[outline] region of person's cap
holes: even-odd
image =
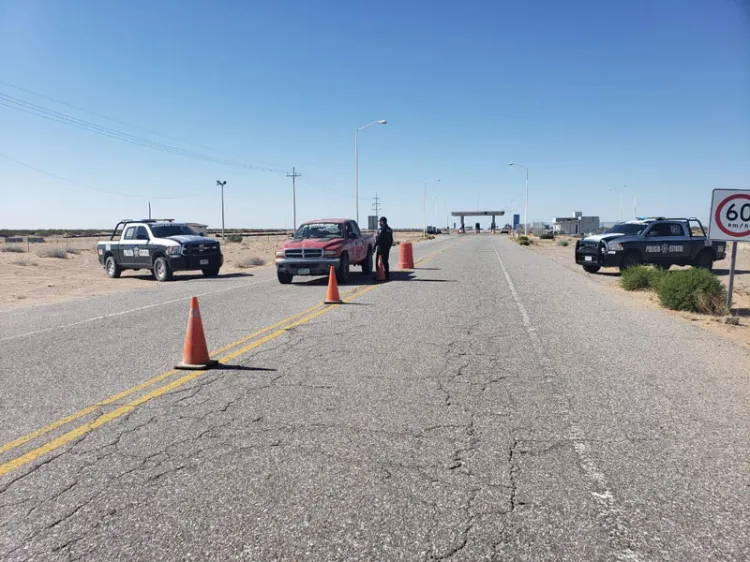
[[[387,222],[387,218],[385,217],[380,217],[380,222]]]

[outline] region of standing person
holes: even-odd
[[[386,217],[381,217],[379,221],[380,227],[377,234],[375,242],[376,252],[376,267],[377,269],[378,258],[381,257],[382,259],[386,281],[389,280],[389,253],[393,243],[393,230],[388,226]]]

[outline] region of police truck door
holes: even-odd
[[[147,228],[142,225],[137,227],[135,238],[137,243],[134,249],[134,263],[144,269],[151,269],[151,264],[150,237]]]
[[[677,222],[659,222],[652,225],[651,229],[646,234],[646,253],[650,261],[657,263],[670,263],[683,262],[689,260],[691,246],[688,234],[683,223]]]
[[[123,266],[130,267],[134,267],[136,264],[136,259],[134,252],[137,245],[136,234],[136,226],[126,226],[119,243],[120,261]]]

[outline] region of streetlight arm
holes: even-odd
[[[373,125],[380,124],[385,124],[388,122],[385,120],[377,120],[362,126],[356,129],[356,131],[359,131]]]

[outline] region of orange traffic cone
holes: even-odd
[[[379,256],[378,259],[376,273],[376,282],[384,281],[386,280],[384,268],[382,261],[382,256]]]
[[[326,298],[324,302],[326,304],[340,304],[343,302],[340,297],[338,287],[334,266],[330,266],[329,280]]]
[[[400,255],[399,266],[401,270],[414,269],[413,250],[412,244],[409,242],[405,242],[400,245]]]
[[[202,323],[197,297],[192,297],[191,301],[182,363],[178,364],[175,368],[185,370],[202,370],[209,369],[217,365],[218,361],[210,359]]]

